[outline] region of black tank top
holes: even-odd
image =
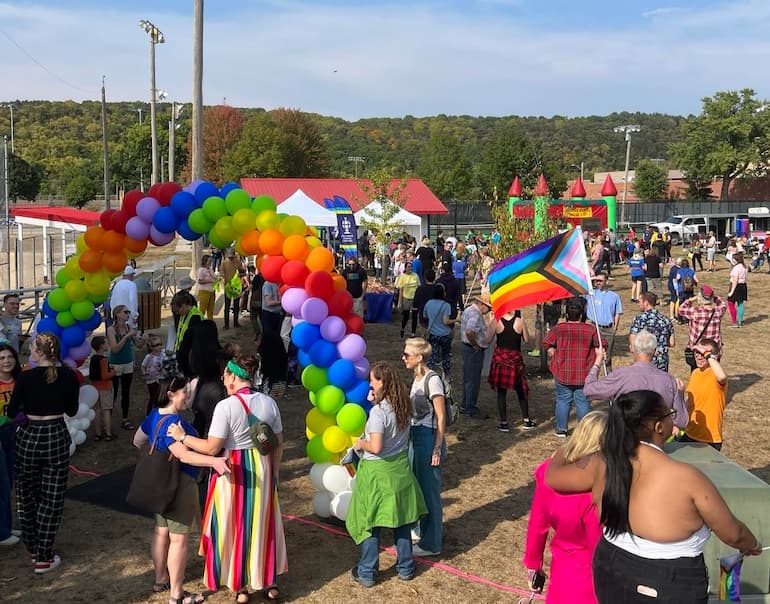
[[[522,336],[514,330],[514,325],[516,317],[506,321],[505,317],[500,319],[504,327],[502,332],[498,333],[496,341],[498,347],[521,352],[521,344]]]

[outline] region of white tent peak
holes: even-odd
[[[335,213],[321,206],[300,189],[297,189],[290,197],[278,205],[278,212],[285,213],[289,215],[296,215],[302,217],[308,225],[324,227],[337,227],[337,218]]]

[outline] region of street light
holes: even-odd
[[[625,206],[627,198],[627,190],[630,154],[631,142],[631,134],[635,132],[639,132],[641,129],[640,125],[624,125],[613,128],[614,133],[624,133],[626,143],[625,172],[623,192],[621,207],[621,223],[625,223]]]
[[[353,162],[355,165],[354,171],[356,180],[358,177],[358,165],[365,162],[366,157],[360,156],[348,156],[347,159],[348,162]]]
[[[153,24],[147,20],[141,19],[139,23],[140,28],[144,30],[150,37],[150,98],[151,120],[152,160],[152,166],[151,185],[154,185],[157,181],[159,162],[157,138],[156,109],[157,92],[155,78],[155,45],[164,43],[165,39],[163,33]]]
[[[13,113],[14,105],[11,103],[7,104],[0,105],[0,106],[4,108],[8,108],[10,111],[10,134],[11,150],[12,154],[15,154],[14,131],[14,115]]]
[[[169,122],[169,136],[168,159],[168,180],[173,182],[175,177],[175,131],[179,128],[179,124],[176,123],[184,108],[184,106],[175,102],[171,102],[171,119]]]

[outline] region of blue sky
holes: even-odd
[[[207,0],[205,4],[204,49],[204,103],[249,107],[289,107],[347,118],[436,114],[576,116],[631,111],[683,114],[700,112],[700,99],[718,90],[754,88],[762,99],[770,96],[767,68],[770,63],[770,3],[766,0],[624,0],[611,5],[608,1],[520,0],[368,0]],[[143,100],[149,97],[148,36],[138,28],[138,19],[149,19],[165,33],[166,43],[157,47],[157,88],[168,91],[172,100],[191,100],[192,0],[47,0],[0,1],[0,99],[98,99],[101,76],[106,75],[108,100]]]

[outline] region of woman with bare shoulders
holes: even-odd
[[[734,516],[711,481],[693,466],[670,459],[662,449],[673,428],[674,410],[668,409],[658,393],[644,390],[621,395],[609,409],[609,417],[600,453],[568,464],[561,449],[556,452],[546,474],[546,483],[554,490],[570,492],[592,491],[604,530],[593,560],[594,583],[598,602],[602,604],[616,604],[620,602],[654,602],[676,604],[705,604],[708,599],[708,577],[702,553],[712,531],[725,543],[747,555],[759,555],[762,546],[748,528]]]

